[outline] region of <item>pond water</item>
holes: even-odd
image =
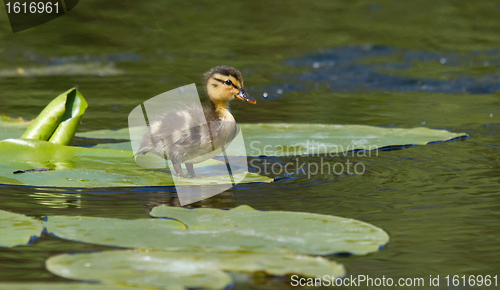
[[[363,162],[367,169],[362,175],[296,174],[269,184],[245,184],[193,205],[197,207],[230,208],[245,204],[261,210],[285,210],[335,215],[366,221],[387,231],[392,240],[381,251],[364,256],[337,256],[331,258],[344,264],[349,275],[367,275],[371,277],[418,278],[440,277],[440,285],[445,286],[445,275],[499,275],[500,263],[500,123],[500,3],[493,1],[458,2],[454,1],[406,1],[292,1],[288,3],[209,1],[89,1],[82,1],[67,15],[35,28],[12,35],[4,14],[0,13],[0,114],[34,118],[49,101],[72,86],[77,86],[90,104],[79,131],[127,127],[128,113],[142,101],[168,90],[194,82],[199,86],[204,72],[215,65],[229,64],[242,70],[247,89],[258,101],[257,105],[234,103],[231,111],[240,123],[274,122],[356,124],[403,128],[424,127],[469,133],[470,138],[462,141],[441,143],[392,151],[381,151],[373,157],[342,157],[331,161]],[[125,218],[146,218],[150,209],[159,204],[176,204],[175,191],[169,188],[60,189],[8,186],[0,186],[0,209],[40,218],[49,215],[80,215]],[[45,270],[44,260],[58,253],[99,250],[105,247],[60,240],[45,234],[31,245],[0,250],[0,281],[66,281]],[[290,289],[288,280],[267,278],[258,281],[235,284],[236,289]],[[268,162],[287,162],[288,158],[268,158]],[[302,161],[318,162],[317,157],[309,157]]]

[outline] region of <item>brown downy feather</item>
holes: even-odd
[[[205,89],[210,101],[210,106],[203,109],[187,105],[159,116],[155,119],[151,121],[150,126],[148,131],[141,140],[139,149],[135,155],[144,154],[150,152],[164,158],[171,160],[174,164],[187,162],[192,163],[198,163],[210,158],[209,156],[228,143],[236,136],[238,129],[233,117],[229,112],[227,101],[214,102],[208,94],[207,86],[210,78],[216,74],[234,77],[243,87],[243,80],[240,72],[232,67],[224,66],[219,66],[212,69],[205,74]]]

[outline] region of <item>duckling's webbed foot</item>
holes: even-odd
[[[188,178],[188,176],[183,172],[181,167],[181,163],[173,163],[173,166],[177,174],[178,175],[179,175],[184,178]]]
[[[185,163],[186,167],[187,170],[191,177],[195,177],[196,176],[193,165],[192,163]]]

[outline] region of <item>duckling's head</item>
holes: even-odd
[[[256,100],[243,90],[243,79],[241,73],[235,68],[228,66],[218,66],[213,68],[205,74],[206,88],[207,94],[212,103],[217,104],[226,104],[227,102],[236,98],[250,103],[255,105]]]

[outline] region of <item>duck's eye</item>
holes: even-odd
[[[226,80],[224,83],[229,86],[233,84],[232,83],[231,80]]]

